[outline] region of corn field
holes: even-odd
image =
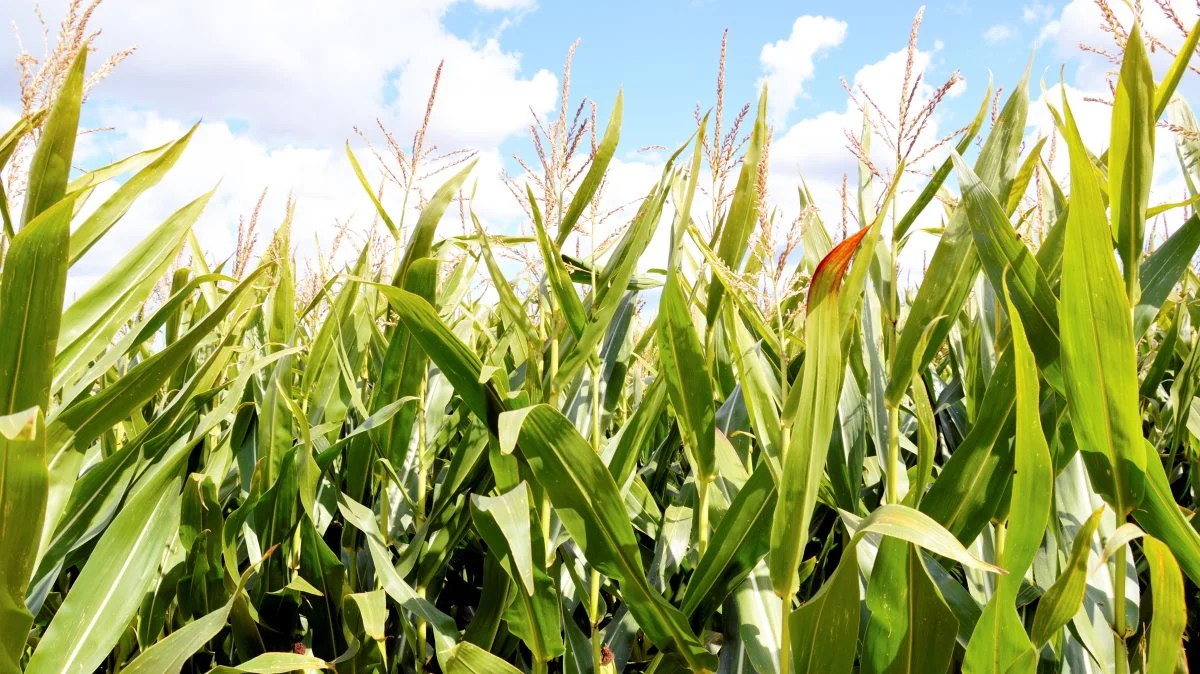
[[[795,255],[769,237],[759,178],[769,138],[764,90],[727,199],[699,213],[710,117],[701,116],[607,249],[576,255],[562,253],[585,224],[620,140],[620,96],[582,174],[553,200],[521,185],[532,234],[491,237],[459,200],[474,233],[439,237],[439,224],[468,185],[474,163],[464,163],[426,200],[412,226],[392,220],[350,155],[396,255],[362,253],[303,298],[286,215],[258,260],[207,261],[191,229],[212,193],[182,206],[65,307],[70,269],[173,167],[192,135],[89,172],[72,169],[85,81],[83,49],[48,109],[22,119],[0,139],[0,169],[23,141],[37,140],[20,204],[1,198],[5,243],[0,279],[0,671],[45,674],[314,671],[491,673],[740,672],[1183,672],[1197,635],[1200,534],[1191,520],[1200,480],[1200,283],[1194,262],[1200,239],[1199,192],[1200,126],[1176,91],[1200,36],[1198,25],[1159,82],[1138,29],[1127,40],[1113,97],[1111,142],[1100,156],[1085,148],[1067,100],[1051,108],[1070,174],[1061,182],[1049,171],[1046,140],[1026,141],[1030,78],[1015,82],[992,115],[992,90],[911,205],[864,163],[847,204],[862,229],[834,234],[803,185]],[[1157,128],[1168,124],[1193,197],[1181,203],[1150,203]],[[922,217],[943,221],[925,276],[910,290],[898,282],[898,257]],[[506,279],[505,250],[523,245],[538,256],[528,279]],[[1147,221],[1168,212],[1184,223],[1150,247]],[[128,176],[100,206],[78,215],[98,184]],[[666,260],[646,254],[658,230],[670,236]],[[768,289],[775,265],[795,271]],[[489,280],[490,294],[471,292],[478,276]]]

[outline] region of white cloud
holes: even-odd
[[[852,195],[857,173],[857,160],[847,147],[847,132],[858,137],[862,127],[862,115],[848,100],[843,110],[832,110],[801,120],[777,133],[771,148],[771,166],[768,190],[770,201],[789,217],[796,212],[796,188],[802,178],[812,193],[827,228],[835,232],[839,226],[841,209],[840,191],[843,174],[849,175]],[[863,87],[882,111],[894,119],[899,108],[907,56],[903,49],[859,69],[853,79],[854,85]],[[894,151],[873,132],[871,159],[881,169],[889,170],[895,165]],[[930,237],[917,237],[904,251],[902,266],[919,269],[920,253],[930,247]],[[920,75],[930,79],[932,51],[917,51],[912,66],[913,77]],[[914,199],[924,178],[912,177],[902,181],[901,210]],[[920,135],[917,146],[923,149],[939,137],[939,119],[935,116]],[[935,91],[931,85],[921,84],[912,104],[919,109]],[[934,153],[912,168],[926,169],[945,158],[945,149]],[[918,226],[937,224],[939,209],[926,209]],[[953,88],[950,95],[956,95],[965,90],[965,82]]]
[[[482,9],[494,11],[499,10],[526,10],[536,8],[536,0],[473,0],[474,4]]]
[[[1099,56],[1079,50],[1080,42],[1115,52],[1112,36],[1104,32],[1102,15],[1092,0],[1071,0],[1042,32],[1041,40],[1051,45],[1057,55],[1075,65],[1074,73],[1065,87],[1068,100],[1079,127],[1082,140],[1097,155],[1109,146],[1112,107],[1085,99],[1110,100],[1109,76],[1118,66]],[[1173,134],[1161,127],[1157,130],[1155,146],[1155,172],[1152,188],[1151,202],[1156,203],[1180,200],[1182,190]],[[1146,5],[1141,18],[1144,29],[1175,51],[1183,41],[1185,35],[1158,6]],[[1061,110],[1063,89],[1056,85],[1031,105],[1030,124],[1035,134],[1047,136],[1054,126],[1046,108],[1046,101]],[[1184,26],[1190,27],[1197,20],[1197,6],[1182,0],[1168,0]],[[1149,55],[1156,77],[1161,77],[1173,59],[1165,50],[1159,49]],[[1133,12],[1122,3],[1109,3],[1116,17],[1125,26],[1132,26]],[[1191,98],[1198,89],[1197,77],[1187,73],[1179,86],[1184,98]],[[1053,169],[1060,176],[1067,175],[1066,152],[1061,142]],[[1180,211],[1167,217],[1173,227]]]
[[[259,249],[283,219],[285,202],[290,192],[297,202],[292,240],[300,259],[314,255],[318,237],[327,247],[337,228],[337,222],[350,218],[349,238],[340,258],[355,254],[374,218],[374,209],[357,181],[341,145],[316,147],[289,145],[273,148],[223,122],[204,122],[199,126],[181,159],[159,185],[147,192],[109,234],[71,271],[85,280],[95,278],[128,250],[129,245],[164,220],[171,212],[221,183],[194,229],[212,264],[224,259],[234,251],[238,218],[249,215],[264,187],[268,190],[259,222]],[[177,138],[186,131],[186,125],[153,112],[136,112],[121,108],[103,108],[98,111],[101,120],[120,129],[109,134],[97,150],[119,156]],[[521,214],[518,206],[500,179],[502,160],[497,150],[482,151],[466,188],[478,182],[477,213],[486,226],[504,227]],[[451,208],[441,225],[441,235],[461,234],[456,210]],[[393,187],[383,200],[394,220],[401,216],[400,193]],[[378,175],[371,155],[363,147],[354,148],[368,175]],[[451,174],[443,172],[421,184],[427,195]],[[109,195],[115,187],[107,183],[88,203],[92,208]],[[410,202],[407,223],[413,223],[418,209]],[[378,233],[387,235],[381,225]]]
[[[1014,37],[1015,33],[1012,28],[1005,24],[996,24],[987,29],[983,34],[984,40],[990,44],[994,44],[1006,41]]]
[[[248,216],[264,187],[270,187],[259,223],[259,248],[282,219],[287,194],[294,194],[297,205],[292,239],[301,257],[314,253],[317,236],[328,245],[338,222],[350,217],[357,240],[343,247],[343,255],[358,247],[375,214],[351,170],[342,145],[356,125],[371,128],[378,117],[404,143],[421,123],[438,61],[446,59],[426,143],[444,148],[471,147],[480,151],[471,179],[478,183],[477,213],[489,228],[508,230],[521,211],[499,177],[505,163],[498,148],[503,140],[526,129],[531,109],[544,115],[555,107],[559,79],[548,71],[524,72],[520,54],[504,48],[496,31],[491,38],[470,42],[451,33],[442,22],[451,6],[468,0],[362,0],[352,10],[319,0],[294,0],[285,11],[265,2],[163,0],[151,3],[103,3],[92,24],[104,27],[100,53],[137,43],[138,51],[94,92],[87,107],[88,124],[116,127],[117,131],[83,136],[77,147],[77,161],[95,166],[181,136],[196,119],[204,119],[183,157],[161,184],[145,194],[122,220],[72,271],[72,294],[80,291],[126,252],[130,244],[181,206],[220,183],[218,190],[194,229],[213,262],[226,258],[233,250],[239,216]],[[469,0],[504,22],[536,6],[532,0]],[[14,13],[28,41],[36,41],[38,32],[32,13]],[[60,16],[65,0],[53,0],[42,7],[51,24]],[[370,176],[378,176],[371,154],[358,146],[355,151]],[[399,194],[385,194],[384,202],[395,219],[400,215]],[[100,204],[116,185],[106,185],[92,196],[90,207]],[[459,233],[454,209],[443,222],[444,232]],[[0,89],[15,87],[11,70],[0,71]],[[446,172],[426,181],[426,194],[451,175]],[[0,120],[16,113],[0,107]]]
[[[1095,54],[1081,52],[1080,43],[1116,53],[1112,36],[1106,32],[1104,16],[1093,0],[1072,0],[1062,8],[1058,16],[1043,27],[1035,44],[1050,46],[1057,58],[1074,61],[1077,65],[1073,83],[1084,90],[1108,91],[1107,78],[1118,66]],[[1166,14],[1151,2],[1144,8],[1141,18],[1144,31],[1155,36],[1173,50],[1183,43],[1185,35]],[[1190,28],[1198,18],[1197,7],[1194,3],[1183,0],[1167,0],[1183,25]],[[1174,58],[1164,50],[1157,49],[1150,55],[1152,67],[1160,78]],[[1133,11],[1122,2],[1114,2],[1109,5],[1117,19],[1126,27],[1133,26]],[[1194,78],[1185,78],[1185,84]]]
[[[1053,86],[1031,103],[1028,123],[1031,138],[1051,135],[1055,130],[1054,122],[1046,106],[1051,105],[1061,114],[1064,88],[1068,103],[1084,144],[1093,154],[1100,155],[1109,147],[1110,142],[1112,107],[1095,99],[1109,96],[1108,91],[1099,92],[1085,90],[1068,84]],[[1156,130],[1154,173],[1152,193],[1161,192],[1161,198],[1152,197],[1152,201],[1178,201],[1178,191],[1172,192],[1168,188],[1173,177],[1178,174],[1174,135],[1167,129],[1161,127]],[[1060,137],[1051,170],[1065,182],[1068,176],[1069,155]]]
[[[1034,1],[1032,4],[1024,6],[1022,10],[1022,20],[1026,23],[1040,23],[1048,20],[1053,16],[1054,8],[1051,4]]]
[[[335,143],[351,134],[351,127],[381,117],[401,128],[420,123],[433,74],[440,59],[446,60],[438,108],[436,142],[445,145],[490,145],[525,126],[530,107],[541,112],[553,107],[558,80],[550,71],[522,72],[520,54],[505,50],[493,39],[472,43],[448,32],[442,20],[457,0],[360,0],[349,7],[320,0],[292,0],[284,12],[277,3],[222,0],[198,3],[187,0],[159,0],[155,2],[102,3],[93,22],[104,29],[99,45],[109,51],[136,43],[139,51],[119,68],[95,95],[178,119],[218,119],[236,121],[268,143]],[[518,0],[475,0],[490,9],[527,8],[531,3]],[[30,11],[15,16],[28,40],[36,40],[37,28]],[[64,0],[55,0],[43,9],[52,22],[60,13]],[[0,72],[0,88],[14,85],[11,69]],[[472,124],[450,116],[469,109]]]
[[[813,77],[816,58],[824,51],[840,45],[845,38],[847,27],[846,22],[827,17],[805,15],[796,19],[788,38],[764,45],[759,59],[766,76],[762,78],[770,89],[769,102],[772,118],[779,123],[786,121],[787,115],[794,107],[797,99],[804,94],[804,84]]]

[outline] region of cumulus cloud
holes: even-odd
[[[449,115],[462,110],[472,110],[471,125],[454,118],[440,118],[438,142],[457,145],[489,145],[524,127],[530,108],[543,112],[553,105],[558,80],[550,71],[523,72],[519,53],[504,50],[494,38],[477,44],[449,33],[442,21],[456,0],[362,0],[349,6],[317,0],[292,0],[284,10],[276,3],[221,0],[199,3],[184,0],[159,0],[155,2],[103,3],[92,20],[104,29],[100,45],[107,50],[137,44],[138,53],[123,64],[95,94],[100,99],[118,100],[132,108],[152,110],[177,119],[209,118],[235,121],[269,143],[330,143],[348,136],[352,127],[382,116],[402,126],[420,121],[433,73],[442,57],[446,62],[439,107]],[[27,10],[15,15],[24,35],[33,40],[39,30]],[[476,0],[476,4],[498,10],[529,6],[518,0]],[[57,17],[64,0],[55,0],[44,7],[47,17]],[[12,71],[0,71],[0,88],[14,86]]]
[[[342,146],[269,146],[223,122],[201,122],[183,156],[162,182],[136,202],[132,210],[72,270],[85,283],[73,285],[73,291],[99,275],[128,250],[129,242],[138,240],[178,208],[217,186],[216,192],[194,228],[207,257],[214,263],[229,257],[235,247],[237,219],[249,215],[263,190],[268,190],[259,221],[259,248],[283,219],[289,194],[297,201],[292,240],[300,259],[314,255],[318,238],[327,247],[340,223],[349,220],[349,240],[341,252],[343,260],[354,254],[371,226],[376,213],[355,177]],[[132,111],[122,108],[103,108],[97,112],[101,120],[118,128],[95,151],[120,156],[176,139],[188,129],[185,124],[153,112]],[[486,225],[509,225],[521,210],[499,178],[503,164],[499,151],[493,148],[481,152],[466,189],[477,185],[476,208]],[[384,194],[384,205],[397,221],[402,211],[399,191],[393,188]],[[463,233],[453,208],[440,227],[444,236]],[[372,157],[364,147],[353,148],[368,173],[375,174]],[[89,200],[89,208],[100,204],[116,187],[108,183]],[[419,185],[428,194],[451,174],[443,173]],[[418,208],[410,202],[407,223],[414,223]],[[386,235],[381,225],[377,233]]]
[[[991,44],[997,44],[1009,40],[1015,36],[1015,32],[1007,24],[997,24],[990,27],[982,34],[985,41]]]
[[[474,4],[479,7],[486,10],[515,10],[522,9],[527,10],[536,7],[536,0],[473,0]]]
[[[843,109],[824,112],[816,116],[800,120],[777,134],[771,150],[773,174],[797,178],[802,174],[807,180],[840,183],[842,173],[856,171],[856,160],[847,148],[846,131],[858,136],[862,126],[862,115],[848,99]],[[879,108],[891,117],[895,117],[900,105],[901,94],[900,87],[906,67],[906,51],[900,50],[889,54],[879,61],[865,65],[855,73],[851,84],[866,90]],[[913,77],[924,74],[930,68],[932,52],[916,51],[912,67]],[[873,158],[886,168],[892,150],[880,140],[873,144]],[[920,84],[912,106],[919,107],[926,103],[935,90],[929,84]],[[921,138],[931,143],[937,136],[937,122],[936,118],[925,130]],[[957,94],[966,85],[959,85],[952,93]]]
[[[1112,52],[1117,52],[1112,36],[1105,31],[1105,17],[1093,0],[1071,0],[1062,8],[1057,17],[1047,22],[1039,34],[1037,44],[1050,46],[1056,57],[1075,63],[1074,84],[1086,90],[1099,92],[1108,90],[1108,75],[1119,66],[1096,54],[1081,54],[1080,43]],[[1184,33],[1169,16],[1156,5],[1150,4],[1144,8],[1141,18],[1144,31],[1155,36],[1174,51],[1184,40]],[[1184,27],[1191,28],[1199,16],[1196,4],[1183,0],[1165,0]],[[1151,55],[1151,63],[1157,76],[1161,77],[1174,58],[1164,50],[1156,49]],[[1123,26],[1132,26],[1134,17],[1131,9],[1122,2],[1112,2],[1108,3],[1114,15]]]
[[[1097,154],[1109,146],[1111,107],[1087,99],[1111,100],[1110,79],[1118,66],[1102,56],[1078,49],[1080,42],[1116,53],[1112,36],[1104,30],[1104,16],[1092,0],[1071,0],[1043,30],[1041,39],[1052,47],[1057,55],[1075,66],[1065,90],[1085,144]],[[1179,200],[1178,191],[1173,189],[1179,175],[1174,149],[1174,137],[1168,130],[1159,128],[1156,139],[1155,175],[1152,200]],[[1145,32],[1154,35],[1173,51],[1183,43],[1184,33],[1169,16],[1155,4],[1144,9],[1141,19]],[[1045,103],[1061,108],[1063,87],[1054,86],[1031,106],[1030,124],[1035,133],[1049,135],[1053,128]],[[1197,19],[1197,6],[1182,0],[1166,0],[1183,26],[1191,27]],[[1157,78],[1162,76],[1174,58],[1166,50],[1158,49],[1149,56]],[[1122,3],[1109,3],[1117,19],[1124,27],[1133,25],[1133,11]],[[1180,92],[1188,99],[1197,91],[1197,78],[1187,74],[1180,85]],[[1064,152],[1059,152],[1054,170],[1066,173]]]
[[[840,222],[840,189],[843,175],[849,175],[852,186],[857,178],[857,160],[848,148],[847,133],[857,136],[861,131],[863,120],[861,112],[848,99],[843,109],[826,111],[812,117],[803,119],[778,132],[771,148],[769,198],[784,213],[796,213],[796,187],[803,180],[812,193],[827,227],[835,230]],[[853,85],[866,90],[880,110],[894,119],[900,106],[901,86],[907,64],[907,52],[902,50],[889,54],[879,61],[865,65],[854,74]],[[890,170],[895,164],[894,150],[876,136],[871,145],[871,160],[884,170]],[[932,51],[918,51],[913,55],[912,76],[922,75],[925,80],[933,79]],[[917,152],[933,143],[944,133],[935,114],[918,138]],[[931,244],[928,238],[917,237],[906,250],[901,264],[911,267],[919,263],[921,252]],[[922,179],[913,177],[902,181],[901,208],[911,202]],[[915,109],[923,106],[935,92],[932,85],[920,84],[912,105]],[[945,157],[945,149],[929,155],[915,168],[925,170]],[[921,224],[935,225],[938,216],[937,209],[927,209]],[[965,92],[965,81],[951,89],[950,96]]]
[[[1097,101],[1095,93],[1068,84],[1051,87],[1031,103],[1028,122],[1030,138],[1047,137],[1055,133],[1055,124],[1047,107],[1052,106],[1061,113],[1064,92],[1084,144],[1093,154],[1101,155],[1110,145],[1112,107]],[[1156,130],[1154,172],[1152,188],[1152,201],[1163,202],[1181,200],[1179,190],[1174,189],[1174,180],[1179,174],[1173,133],[1168,129],[1160,127]],[[1055,176],[1066,184],[1069,176],[1069,156],[1059,138],[1060,147],[1050,167]]]
[[[764,45],[760,55],[760,61],[765,74],[761,81],[766,83],[770,91],[769,100],[772,118],[777,122],[786,121],[787,115],[795,106],[796,100],[804,94],[804,84],[813,77],[816,59],[823,52],[838,46],[844,41],[848,26],[846,22],[829,17],[805,15],[796,19],[788,38]]]
[[[1022,20],[1026,23],[1038,23],[1043,22],[1051,18],[1054,12],[1054,7],[1047,3],[1035,2],[1031,4],[1024,6],[1022,10]]]
[[[86,125],[112,127],[117,131],[83,136],[77,146],[77,162],[93,167],[179,137],[196,120],[203,119],[186,153],[165,180],[143,197],[108,236],[72,270],[71,293],[81,291],[139,238],[184,204],[221,183],[194,231],[213,260],[224,259],[234,248],[238,218],[250,214],[263,188],[269,188],[259,226],[270,231],[283,219],[285,199],[293,193],[297,203],[293,240],[301,257],[314,253],[316,237],[328,243],[341,221],[351,218],[355,249],[374,218],[373,208],[351,170],[342,144],[349,137],[373,184],[378,180],[373,158],[352,131],[355,125],[372,127],[378,117],[404,142],[421,123],[437,65],[446,60],[426,142],[443,148],[470,147],[480,151],[470,185],[477,185],[477,213],[490,228],[509,229],[521,211],[500,178],[505,162],[498,147],[505,139],[526,130],[531,110],[545,116],[557,102],[558,78],[547,70],[525,71],[520,54],[505,48],[496,32],[489,39],[467,40],[451,33],[443,22],[452,5],[470,3],[502,23],[536,6],[532,0],[364,0],[348,7],[319,0],[293,0],[285,11],[267,2],[163,0],[151,3],[103,3],[93,21],[103,28],[101,54],[136,43],[138,51],[95,91],[85,111]],[[31,11],[21,9],[14,17],[27,41],[35,41],[39,30]],[[64,0],[42,2],[44,13],[52,23],[65,5]],[[116,186],[108,184],[91,197],[90,208],[101,202]],[[399,218],[399,195],[385,193],[384,203]],[[0,88],[16,88],[11,69],[0,72]],[[451,174],[444,173],[425,182],[427,194]],[[453,212],[442,225],[448,233],[459,233]],[[0,122],[17,114],[0,105]]]

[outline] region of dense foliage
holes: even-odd
[[[802,252],[780,261],[799,270],[782,293],[761,288],[762,264],[778,255],[765,235],[758,173],[767,140],[763,95],[732,193],[707,232],[693,215],[708,118],[672,157],[615,243],[600,257],[562,255],[602,181],[618,142],[621,104],[561,209],[526,193],[535,237],[437,236],[439,223],[474,167],[465,165],[429,198],[409,232],[374,205],[401,249],[392,261],[363,254],[300,304],[288,220],[278,229],[257,266],[208,265],[190,231],[210,195],[183,206],[64,309],[69,269],[173,166],[191,137],[71,177],[84,78],[82,53],[48,112],[23,119],[0,140],[0,164],[27,133],[39,135],[19,213],[0,200],[8,242],[0,280],[0,672],[454,672],[888,672],[1179,671],[1195,622],[1200,536],[1191,520],[1200,458],[1200,281],[1193,266],[1200,221],[1194,214],[1159,246],[1145,251],[1147,218],[1192,204],[1149,204],[1157,120],[1170,117],[1184,172],[1195,185],[1199,130],[1186,103],[1173,95],[1200,34],[1196,29],[1163,81],[1155,83],[1139,33],[1130,36],[1114,97],[1111,146],[1099,157],[1085,149],[1066,101],[1054,113],[1070,162],[1069,185],[1046,171],[1043,141],[1024,148],[1029,82],[1020,82],[989,121],[990,90],[975,119],[908,209],[864,165],[855,202],[862,229],[835,241],[815,210],[805,208]],[[925,277],[911,294],[897,283],[897,258],[921,213],[944,207],[945,223]],[[521,244],[541,253],[531,293],[514,291],[497,249]],[[129,175],[101,206],[76,217],[100,182]],[[668,261],[642,259],[658,228],[670,234]],[[492,282],[485,300],[470,292],[478,271]],[[957,201],[943,190],[953,173]],[[185,247],[191,263],[172,267]]]

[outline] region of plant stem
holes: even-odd
[[[788,628],[791,611],[791,596],[781,597],[781,626],[779,640],[779,668],[780,674],[786,674],[790,671],[790,632]],[[780,399],[785,405],[789,394],[789,367],[786,336],[782,316],[778,315],[777,320],[778,337],[780,348]],[[791,441],[791,420],[784,418],[781,430],[781,444],[778,449],[781,472],[786,462],[785,460]]]
[[[782,597],[781,608],[780,643],[779,654],[779,670],[781,674],[786,674],[791,671],[790,658],[790,632],[789,628],[790,618],[792,611],[792,597]]]
[[[555,557],[551,540],[551,502],[547,491],[543,489],[541,496],[540,509],[539,516],[543,539],[545,569],[550,569],[553,564]]]
[[[600,597],[601,575],[594,567],[591,571],[591,578],[589,615],[592,623],[591,637],[594,667],[595,672],[599,672],[602,656],[602,643],[599,627],[602,617],[600,613]],[[596,354],[592,356],[591,363],[591,422],[592,448],[599,455],[601,451],[602,432],[600,415],[601,411],[599,385],[599,358]]]
[[[592,569],[591,574],[590,600],[591,638],[592,651],[594,666],[594,671],[599,672],[602,656],[602,640],[599,628],[601,618],[599,614],[600,608],[600,594],[601,576],[598,570]]]
[[[425,370],[420,380],[417,396],[417,413],[416,417],[417,431],[417,464],[418,468],[415,507],[415,518],[418,529],[423,525],[425,518],[425,508],[428,468],[426,464],[426,414],[425,401],[427,386],[428,369]]]
[[[889,433],[886,473],[886,487],[888,503],[893,504],[900,502],[899,485],[900,460],[899,453],[899,430],[898,425],[899,419],[898,408],[889,406],[884,409],[888,415]]]
[[[425,671],[426,655],[426,648],[427,646],[425,637],[426,631],[426,621],[422,618],[418,617],[416,625],[417,644],[416,642],[417,652],[416,672],[420,673]],[[425,598],[425,588],[418,586],[415,591],[419,597]]]
[[[1114,604],[1113,610],[1114,624],[1114,651],[1117,668],[1117,674],[1125,674],[1128,670],[1128,661],[1126,645],[1126,595],[1127,545],[1122,545],[1114,555],[1115,567],[1113,578]]]
[[[551,327],[549,372],[547,377],[548,383],[547,396],[545,402],[558,410],[558,392],[555,383],[559,369],[559,342],[557,334]],[[551,539],[551,502],[547,491],[542,488],[540,518],[545,549],[545,562],[547,570],[551,567],[554,559],[553,546]],[[550,302],[551,312],[554,305]]]
[[[697,550],[698,558],[703,557],[707,548],[709,537],[709,492],[712,480],[701,477],[696,481],[698,518],[698,531]]]

